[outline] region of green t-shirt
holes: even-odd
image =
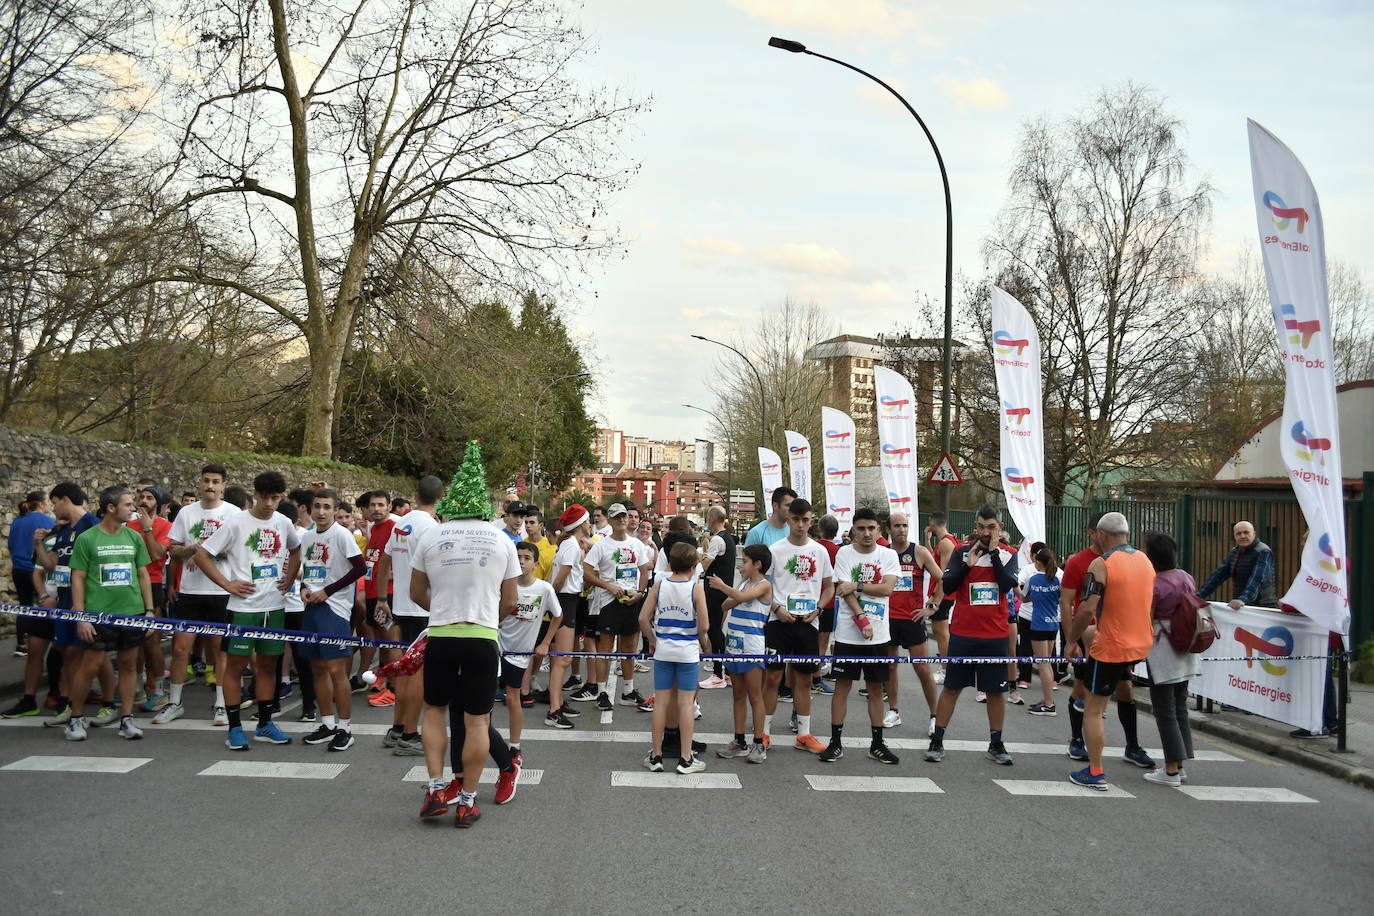
[[[85,570],[85,611],[125,615],[141,615],[146,611],[137,572],[150,562],[143,538],[131,529],[122,526],[113,536],[98,526],[93,526],[78,536],[74,542],[70,566],[72,570]]]

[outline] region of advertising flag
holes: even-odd
[[[917,500],[915,397],[910,383],[898,373],[884,367],[875,367],[875,413],[880,449],[880,465],[887,494],[889,512],[902,512],[910,517],[916,512]]]
[[[1262,255],[1286,378],[1280,449],[1309,529],[1297,576],[1280,601],[1329,629],[1348,635],[1350,616],[1340,448],[1323,223],[1315,189],[1303,165],[1279,139],[1252,120],[1248,124],[1252,175]]]
[[[772,509],[772,495],[775,490],[782,486],[782,466],[780,457],[776,452],[770,449],[760,447],[758,451],[764,500],[759,510],[764,517],[768,516]]]
[[[785,437],[788,450],[790,485],[800,498],[811,501],[811,454],[809,442],[803,434],[790,430],[785,430]]]
[[[1003,488],[1010,513],[1023,538],[1022,561],[1029,562],[1029,543],[1046,540],[1043,441],[1043,410],[1040,347],[1038,335],[1030,315],[1016,299],[999,288],[991,288],[992,347],[999,399],[1001,466]]]
[[[821,414],[823,438],[824,493],[826,504],[826,513],[835,517],[839,523],[839,536],[842,540],[850,529],[855,505],[855,426],[853,420],[846,414],[830,407],[821,407]]]

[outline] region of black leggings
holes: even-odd
[[[450,766],[456,778],[463,774],[462,751],[466,736],[466,729],[463,710],[452,704],[449,708],[450,740]],[[509,747],[502,736],[493,726],[488,725],[489,753],[499,770],[507,773],[512,767],[512,759]]]
[[[711,588],[705,588],[708,613],[708,637],[712,653],[718,655],[724,654],[725,644],[723,625],[726,613],[723,607],[725,596],[721,593]],[[718,660],[713,663],[713,672],[716,678],[723,677],[724,673],[723,663]]]
[[[1017,655],[1024,657],[1034,655],[1030,637],[1032,620],[1017,616]],[[1034,666],[1026,662],[1018,662],[1018,681],[1031,683]]]

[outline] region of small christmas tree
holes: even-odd
[[[449,484],[446,496],[436,506],[437,514],[444,519],[481,518],[487,519],[492,517],[492,508],[486,483],[479,440],[473,439],[468,444],[462,463]]]

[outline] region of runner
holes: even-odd
[[[609,537],[596,541],[588,552],[583,563],[584,580],[593,590],[589,599],[590,615],[595,620],[599,634],[597,651],[604,654],[615,652],[618,639],[621,653],[633,652],[639,635],[639,613],[650,568],[649,551],[642,543],[627,534],[628,512],[624,504],[616,503],[606,509],[612,530]],[[613,709],[612,700],[604,688],[609,667],[607,658],[594,659],[593,668],[596,673],[584,689],[572,695],[573,700],[586,701],[588,692],[595,693],[598,708],[604,711]],[[634,687],[633,659],[627,658],[621,661],[621,671],[625,689],[620,698],[621,705],[638,706],[645,700]]]
[[[172,523],[163,517],[169,497],[157,486],[145,486],[138,490],[135,497],[135,514],[126,525],[142,537],[149,559],[146,569],[149,575],[155,616],[166,616],[167,600],[165,573]],[[143,711],[156,712],[169,702],[162,688],[162,676],[165,666],[160,633],[150,631],[146,634],[141,653],[146,674],[145,699],[142,705]]]
[[[723,606],[728,615],[724,623],[725,650],[730,655],[756,657],[723,663],[729,676],[733,694],[734,741],[716,754],[723,758],[746,756],[749,763],[764,763],[767,755],[763,693],[764,663],[756,659],[765,654],[765,629],[772,600],[771,585],[766,577],[771,566],[772,554],[768,548],[757,544],[744,547],[740,571],[743,581],[738,589],[714,573],[707,578],[708,587],[725,595]],[[745,744],[745,704],[747,699],[752,714],[754,730],[753,744]]]
[[[527,507],[525,519],[526,541],[534,545],[539,551],[539,557],[535,570],[536,578],[551,582],[556,551],[556,546],[547,539],[544,518],[537,508],[531,505]]]
[[[760,544],[767,547],[788,537],[790,529],[789,522],[789,508],[792,501],[798,497],[793,489],[784,486],[774,490],[771,497],[771,508],[770,515],[750,529],[746,536],[745,545]]]
[[[710,506],[706,517],[709,534],[703,562],[706,566],[706,575],[734,589],[737,542],[727,525],[728,515],[722,506]],[[724,624],[726,613],[724,604],[729,593],[718,586],[708,584],[706,591],[711,652],[717,656],[725,652]],[[712,663],[712,676],[701,681],[699,685],[702,689],[723,688],[729,684],[722,662],[718,660]],[[737,704],[741,703],[737,692]]]
[[[353,603],[353,584],[366,573],[366,564],[351,533],[335,521],[335,510],[340,502],[337,492],[321,488],[312,494],[312,515],[316,524],[300,536],[300,596],[304,606],[302,630],[328,637],[349,637]],[[298,644],[296,654],[311,666],[321,723],[315,731],[302,740],[311,745],[328,744],[328,751],[343,752],[355,743],[351,731],[351,690],[348,682],[352,645]]]
[[[385,586],[379,589],[377,578],[377,567],[383,559],[383,551],[400,516],[389,515],[391,500],[387,491],[375,490],[365,495],[365,511],[368,524],[366,545],[364,549],[366,576],[363,584],[365,609],[361,622],[353,621],[359,635],[381,640],[393,639],[391,616],[388,612],[378,616],[378,604],[383,601],[388,609],[393,595],[390,577]],[[367,700],[369,705],[375,707],[389,707],[395,705],[395,694],[386,683],[378,682],[369,694]],[[368,670],[379,651],[375,647],[363,646],[358,651],[358,672]],[[400,649],[381,649],[380,654],[383,665],[399,656]]]
[[[515,545],[521,575],[517,580],[516,613],[502,619],[499,630],[499,646],[501,653],[500,683],[504,686],[509,720],[509,746],[512,754],[519,755],[523,723],[522,694],[527,691],[532,675],[547,656],[554,636],[561,628],[561,610],[554,588],[546,581],[535,576],[540,550],[530,542],[522,541]],[[545,620],[546,615],[552,615],[552,621]]]
[[[936,510],[930,514],[926,534],[926,546],[941,570],[946,570],[954,550],[960,546],[960,540],[948,531],[946,514]],[[945,596],[929,619],[940,656],[945,657],[949,655],[950,612],[955,603],[946,590]],[[943,685],[945,676],[945,664],[939,664],[933,672],[934,683]],[[935,582],[929,584],[933,590]]]
[[[527,507],[518,500],[513,500],[505,504],[503,512],[503,519],[504,525],[501,530],[514,544],[524,539],[525,529],[525,518]]]
[[[143,537],[126,527],[135,510],[134,494],[126,487],[110,487],[101,492],[99,499],[101,522],[76,538],[71,555],[72,610],[126,616],[154,616],[152,592],[147,569],[148,556]],[[72,679],[76,688],[65,736],[70,742],[87,739],[84,685],[88,685],[111,651],[117,653],[119,667],[120,737],[135,740],[143,737],[132,716],[137,675],[137,657],[148,633],[141,629],[76,622],[75,633],[82,646]]]
[[[8,540],[17,603],[24,606],[38,606],[41,596],[46,597],[46,577],[42,567],[35,567],[35,555],[56,524],[56,520],[45,512],[48,504],[46,495],[41,490],[27,493],[22,513],[11,522]],[[24,679],[24,694],[16,704],[0,714],[0,718],[14,718],[38,716],[37,692],[53,636],[53,623],[51,619],[20,616],[16,622],[16,638],[27,654]],[[54,664],[49,672],[49,702],[56,702],[62,691],[60,685],[60,654],[54,653]]]
[[[653,651],[655,702],[652,715],[652,748],[644,763],[651,772],[663,772],[664,741],[669,709],[676,708],[680,735],[678,748],[688,748],[688,753],[677,760],[676,773],[686,775],[701,772],[707,768],[691,747],[694,727],[694,706],[701,652],[708,650],[708,618],[703,585],[694,571],[698,563],[698,552],[692,544],[674,543],[667,549],[670,574],[656,583],[645,600],[639,624]]]
[[[300,539],[293,524],[275,511],[287,488],[284,475],[271,471],[259,474],[254,480],[252,507],[225,519],[216,532],[196,547],[195,562],[210,581],[229,595],[227,606],[232,624],[245,627],[283,628],[286,591],[298,573]],[[275,658],[283,653],[283,641],[237,637],[229,639],[225,647],[226,667],[220,679],[229,729],[226,746],[235,751],[247,751],[250,747],[240,721],[241,677],[252,655],[259,721],[253,740],[286,745],[292,740],[271,720],[275,686]],[[222,568],[215,563],[216,557],[224,560]]]
[[[884,723],[883,694],[891,666],[885,662],[891,637],[889,622],[889,600],[901,572],[898,556],[891,548],[875,544],[879,529],[876,513],[869,507],[859,507],[854,512],[851,525],[852,543],[841,547],[836,558],[837,580],[835,591],[846,605],[837,615],[834,655],[873,658],[874,662],[835,662],[833,667],[836,677],[832,706],[830,743],[820,755],[821,762],[835,762],[843,757],[842,735],[849,691],[861,673],[868,689],[867,703],[871,728],[870,758],[885,764],[898,764],[899,758],[886,747],[883,735]]]
[[[1016,554],[1000,540],[1002,529],[999,510],[986,504],[977,511],[974,542],[953,551],[943,576],[943,588],[954,600],[949,650],[952,657],[1004,658],[1008,656],[1007,622],[1008,616],[1007,594],[1016,586]],[[990,734],[987,756],[999,765],[1013,765],[1003,742],[1005,694],[1008,689],[1007,662],[990,663],[950,663],[938,702],[936,726],[924,759],[932,763],[943,760],[943,739],[962,689],[973,686],[987,694],[986,708]]]
[[[1031,652],[1035,657],[1053,656],[1055,643],[1060,627],[1060,603],[1061,591],[1057,558],[1049,547],[1042,545],[1033,555],[1033,573],[1022,587],[1024,603],[1030,606],[1030,617],[1027,636]],[[1051,664],[1047,662],[1035,666],[1042,687],[1042,702],[1033,704],[1028,709],[1029,714],[1037,716],[1053,716],[1057,714],[1053,694],[1056,687]]]
[[[821,655],[829,655],[838,612],[843,602],[841,598],[836,597],[823,608],[819,621],[819,647]],[[817,524],[819,536],[816,541],[825,548],[833,567],[837,555],[841,545],[839,539],[839,521],[832,515],[828,514],[821,517]],[[830,682],[835,680],[830,662],[825,662],[813,678],[811,691],[817,695],[833,695],[834,689]],[[793,716],[794,724],[796,716],[794,712]]]
[[[554,650],[559,653],[573,651],[575,637],[582,635],[588,613],[587,601],[583,594],[583,558],[592,545],[589,513],[583,506],[573,504],[558,519],[561,532],[555,558],[553,582],[561,609],[560,627],[555,637]],[[546,726],[569,730],[575,726],[571,720],[582,714],[564,702],[563,690],[572,691],[583,687],[574,674],[564,681],[564,672],[569,670],[569,658],[557,654],[550,663],[550,709],[545,721]]]
[[[56,590],[57,609],[72,610],[71,558],[74,540],[85,531],[99,524],[99,519],[87,510],[87,497],[83,490],[74,482],[64,481],[53,487],[49,494],[54,517],[60,522],[54,532],[53,549],[48,551],[45,540],[35,539],[35,558],[51,577]],[[84,644],[77,639],[75,622],[58,620],[53,624],[53,642],[62,656],[61,695],[56,713],[43,721],[44,726],[66,726],[70,721],[72,703],[79,698],[84,704],[91,681],[77,684],[76,672]],[[107,700],[113,695],[112,671],[107,664],[101,667],[102,692]],[[92,723],[106,726],[116,718],[113,706],[105,705]]]
[[[610,537],[611,530],[606,510],[599,506],[592,508],[592,523],[595,536],[599,538]]]
[[[909,517],[903,513],[893,513],[890,518],[891,547],[897,555],[901,571],[889,602],[891,638],[888,651],[895,659],[902,648],[912,659],[929,655],[925,618],[942,603],[944,593],[940,568],[927,549],[909,540]],[[918,679],[928,707],[928,737],[935,731],[937,692],[931,665],[913,662],[912,667]],[[885,729],[900,726],[897,673],[900,666],[894,664],[890,667],[891,681],[887,688],[889,707],[883,721]],[[935,583],[934,592],[929,592],[925,585],[929,581]]]

